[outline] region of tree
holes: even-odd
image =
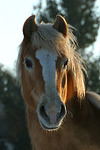
[[[3,70],[1,66],[0,69],[0,104],[3,104],[3,110],[5,115],[4,116],[2,119],[2,124],[4,132],[3,130],[2,133],[4,134],[0,135],[0,139],[5,139],[14,145],[14,150],[30,150],[30,140],[28,134],[28,132],[26,124],[25,110],[25,106],[21,96],[20,89],[16,86],[16,82],[14,77],[8,72]],[[1,122],[1,117],[0,119],[0,124]],[[4,150],[3,148],[2,150]]]
[[[92,61],[91,59],[91,55],[90,57],[89,54],[87,59],[90,59],[87,63],[88,76],[86,84],[87,85],[87,89],[90,90],[94,91],[100,94],[100,57],[96,59],[95,57]]]

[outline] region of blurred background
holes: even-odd
[[[55,17],[58,13],[66,17],[67,22],[76,28],[77,30],[73,31],[76,37],[79,45],[77,50],[86,62],[88,74],[88,79],[86,79],[86,85],[88,90],[94,91],[100,94],[100,0],[15,0],[17,1],[9,0],[0,0],[0,150],[31,150],[31,146],[27,128],[25,109],[25,106],[21,94],[20,89],[16,83],[16,63],[18,52],[19,46],[23,38],[22,28],[24,22],[30,15],[34,14],[36,15],[36,19],[38,23],[42,21],[47,22],[54,22]]]

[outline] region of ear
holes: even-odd
[[[87,91],[86,94],[86,96],[91,104],[93,105],[98,109],[100,109],[100,95],[96,94],[97,93]]]
[[[68,29],[66,20],[60,15],[57,15],[55,19],[55,21],[53,27],[54,28],[58,31],[62,33],[64,36],[65,38],[67,35],[67,31]]]
[[[24,24],[23,29],[24,38],[28,40],[30,40],[32,33],[37,31],[37,25],[35,19],[35,15],[30,16],[27,20],[26,20]]]

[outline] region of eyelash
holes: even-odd
[[[31,69],[33,67],[33,63],[32,63],[31,59],[26,57],[24,60],[25,65],[27,69]],[[64,69],[66,69],[68,63],[68,59],[67,58],[62,67]]]
[[[68,60],[69,59],[66,59],[63,65],[63,69],[66,69],[67,68]]]
[[[24,60],[25,65],[27,69],[31,69],[33,67],[33,63],[32,63],[31,59],[26,57]]]

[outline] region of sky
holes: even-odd
[[[0,64],[2,64],[6,67],[5,68],[12,71],[15,67],[15,63],[18,55],[18,47],[22,41],[23,37],[22,29],[24,22],[33,12],[34,14],[33,9],[33,5],[36,5],[38,2],[38,0],[0,0]],[[100,56],[100,40],[99,42],[100,36],[100,28],[99,30],[96,42],[94,44],[94,52],[95,56],[98,56],[98,53]],[[96,4],[99,8],[100,11],[100,5],[100,0],[97,0],[97,2]],[[99,10],[98,13],[100,13],[100,12]]]

